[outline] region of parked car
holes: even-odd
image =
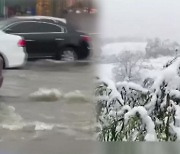
[[[71,25],[67,24],[65,19],[51,17],[39,16],[28,16],[23,17],[14,17],[0,22],[0,30],[4,33],[18,36],[23,37],[24,41],[19,42],[20,46],[25,46],[27,54],[29,59],[55,58],[56,59],[66,61],[72,61],[85,59],[89,57],[91,52],[90,38],[87,34],[80,32],[76,31]],[[16,49],[11,49],[8,51],[12,52]],[[10,45],[7,46],[10,47]]]
[[[0,57],[2,61],[3,65],[3,68],[7,68],[20,67],[24,65],[26,61],[27,55],[24,48],[26,44],[25,40],[22,37],[9,34],[6,34],[4,31],[0,30]],[[0,26],[1,28],[1,23]]]

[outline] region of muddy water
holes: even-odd
[[[43,60],[44,61],[30,62],[22,69],[10,70],[5,70],[4,75],[5,79],[2,87],[0,91],[0,152],[13,153],[35,153],[39,154],[43,153],[71,153],[71,152],[80,154],[85,152],[93,153],[93,143],[95,139],[94,133],[95,123],[95,114],[94,105],[92,101],[93,75],[94,68],[91,64],[87,62],[72,64],[61,63],[53,61]],[[31,95],[35,92],[37,99],[32,99]],[[58,97],[54,99],[48,99],[51,97]]]

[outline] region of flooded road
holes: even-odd
[[[36,154],[47,153],[75,153],[79,154],[82,153],[93,153],[93,142],[95,139],[94,133],[95,123],[95,114],[94,105],[92,101],[93,77],[94,68],[92,64],[88,62],[81,62],[74,64],[61,63],[61,62],[49,60],[40,60],[42,61],[28,62],[26,66],[22,69],[6,70],[4,72],[4,82],[0,92],[0,152],[17,153],[38,153]],[[83,142],[84,146],[81,145]]]
[[[94,129],[95,131],[95,112],[94,105],[92,101],[94,69],[92,62],[81,62],[74,64],[70,64],[49,60],[42,60],[34,62],[28,62],[26,66],[22,69],[4,70],[4,82],[2,87],[0,90],[0,154],[49,154],[96,154]],[[98,19],[96,15],[80,14],[71,14],[66,15],[66,20],[78,29],[85,32],[92,37],[93,51],[93,58],[97,57],[99,53],[99,39],[97,33]]]

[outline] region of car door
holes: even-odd
[[[65,40],[64,33],[64,29],[59,25],[52,23],[45,22],[41,22],[39,25],[39,31],[41,34],[42,39],[41,40],[42,47],[41,51],[42,49],[42,54],[44,54],[44,56],[54,56],[52,57],[56,56],[59,43],[64,41]]]
[[[26,41],[26,51],[28,55],[28,58],[37,58],[41,56],[41,48],[40,39],[41,39],[39,35],[38,30],[39,22],[33,21],[22,21],[13,24],[9,26],[4,30],[7,33],[22,36]]]

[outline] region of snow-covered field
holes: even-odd
[[[158,75],[159,71],[162,70],[163,67],[168,61],[173,59],[173,57],[169,56],[165,57],[162,57],[146,59],[145,60],[144,58],[142,63],[140,63],[141,67],[140,74],[142,79],[146,78],[147,77],[151,77],[153,78]],[[113,68],[114,68],[117,63],[111,63],[107,64],[98,64],[97,71],[97,75],[101,77],[104,77],[105,76],[110,79],[114,80]]]
[[[102,77],[106,76],[106,77],[111,79],[115,78],[113,76],[112,70],[117,63],[116,61],[116,57],[122,53],[122,52],[126,51],[130,51],[134,53],[139,53],[139,52],[145,55],[145,48],[147,44],[146,42],[122,42],[118,43],[113,43],[104,45],[101,49],[102,49],[102,51],[100,57],[100,61],[102,61],[102,63],[97,66],[96,71],[98,76]]]
[[[165,57],[159,57],[155,58],[145,59],[144,60],[141,65],[142,65],[142,70],[140,71],[141,73],[141,78],[144,79],[148,77],[153,78],[157,76],[158,76],[158,75],[161,71],[162,70],[164,65],[166,65],[166,63],[174,58],[175,57],[167,56]]]
[[[163,67],[168,61],[173,59],[173,57],[169,57],[171,56],[167,57],[161,57],[148,59],[144,59],[142,63],[140,63],[141,67],[141,69],[139,71],[139,75],[140,81],[138,83],[143,81],[147,78],[151,78],[154,79],[158,77],[161,73],[163,69]],[[113,64],[99,64],[97,70],[97,75],[101,78],[107,77],[105,78],[110,79],[114,81],[115,81],[114,74],[115,76],[115,72],[113,71],[115,66],[114,62]]]
[[[97,75],[101,78],[97,80],[96,101],[99,108],[98,112],[99,128],[98,136],[100,141],[180,141],[180,113],[179,115],[180,108],[179,104],[180,100],[180,57],[165,56],[153,58],[146,58],[142,56],[141,60],[134,64],[137,66],[131,68],[135,69],[140,68],[135,75],[139,74],[139,81],[127,80],[125,79],[118,82],[114,79],[114,75],[118,72],[113,72],[113,68],[117,62],[109,64],[99,64]],[[145,49],[140,48],[132,43],[126,43],[126,50],[124,47],[124,43],[109,44],[102,48],[105,50],[102,52],[103,56],[111,56],[108,51],[119,57],[124,50],[131,51],[131,49],[135,56],[138,52],[145,53]],[[121,65],[117,66],[121,68]]]
[[[108,78],[113,80],[112,68],[113,69],[114,68],[114,64],[98,64],[98,65],[96,69],[97,74],[99,77],[103,77],[106,76]]]
[[[111,56],[113,57],[117,57],[119,54],[120,56],[123,51],[129,51],[136,54],[136,53],[139,54],[140,53],[142,55],[142,59],[137,63],[137,66],[140,67],[139,74],[140,72],[140,77],[142,80],[148,77],[153,78],[158,75],[159,71],[160,71],[164,68],[163,67],[168,61],[173,59],[173,57],[171,56],[165,56],[154,58],[144,58],[143,55],[144,56],[146,51],[145,50],[147,43],[145,42],[124,42],[122,43],[114,43],[108,44],[103,46],[102,49],[101,57],[104,57],[102,58],[107,59]],[[105,76],[110,79],[114,80],[114,76],[113,69],[118,63],[117,61],[113,62],[112,60],[109,64],[109,60],[106,64],[106,61],[104,62],[98,65],[97,70],[97,75],[101,77],[105,77]]]
[[[102,56],[116,55],[116,56],[122,52],[123,51],[129,51],[137,53],[135,52],[141,52],[145,54],[145,50],[147,43],[148,42],[121,42],[119,43],[115,43],[107,44],[102,47]]]

